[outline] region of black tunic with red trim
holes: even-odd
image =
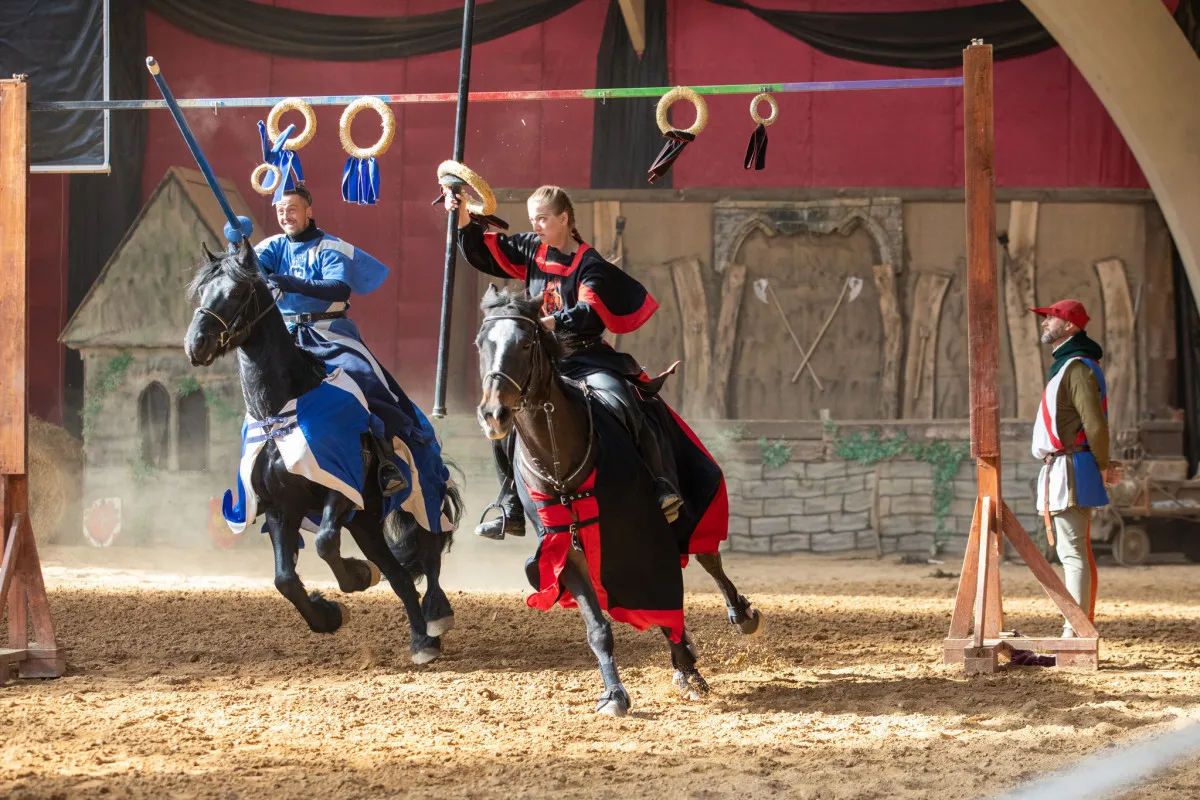
[[[523,280],[531,296],[543,295],[543,316],[555,317],[555,331],[567,354],[558,366],[565,377],[577,380],[596,370],[607,370],[637,380],[644,372],[634,357],[615,350],[602,339],[606,330],[619,334],[631,333],[641,327],[658,308],[657,302],[638,281],[607,261],[591,246],[582,243],[571,256],[540,242],[534,233],[509,235],[484,231],[484,226],[474,221],[459,229],[459,244],[466,260],[479,271],[498,278]]]

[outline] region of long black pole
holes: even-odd
[[[447,214],[447,236],[434,402],[432,413],[433,418],[441,418],[446,416],[446,387],[448,352],[450,341],[457,244],[456,238],[458,213],[453,211]],[[461,163],[464,157],[472,44],[473,20],[475,0],[465,0],[462,35],[453,160]]]

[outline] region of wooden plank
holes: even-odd
[[[964,557],[950,628],[949,637],[953,639],[965,639],[969,632],[979,564],[981,512],[981,501],[977,498]]]
[[[28,329],[27,306],[27,231],[26,227],[28,162],[28,84],[22,80],[0,80],[0,233],[0,369],[0,475],[21,475],[26,472],[27,458],[26,364]]]
[[[1035,254],[1039,203],[1014,200],[1010,205],[1006,266],[1004,284],[1008,329],[1015,376],[1017,400],[1016,417],[1023,419],[1032,419],[1036,413],[1043,388],[1042,358],[1038,335],[1038,319],[1027,310],[1036,306],[1034,289],[1036,268]]]
[[[964,170],[967,226],[966,231],[970,411],[972,456],[1000,456],[999,427],[1000,388],[998,362],[999,340],[998,317],[998,288],[993,161],[994,152],[992,46],[974,43],[964,51]]]
[[[1067,639],[1055,637],[984,637],[982,647],[994,647],[1003,643],[1010,645],[1014,648],[1038,651],[1057,651],[1061,652],[1076,651],[1085,652],[1090,651],[1095,652],[1098,646],[1099,638],[1071,638]],[[971,638],[946,638],[943,643],[946,648],[954,648],[961,649],[973,646]]]
[[[711,419],[715,417],[714,405],[711,401],[710,376],[712,363],[706,294],[702,278],[700,259],[694,256],[673,260],[670,265],[684,326],[683,345],[685,363],[683,416],[690,419]]]
[[[727,269],[723,279],[717,330],[713,333],[711,377],[713,410],[716,418],[728,418],[728,389],[736,341],[738,322],[743,300],[746,269],[744,265],[734,264]]]
[[[618,0],[625,23],[634,51],[640,57],[644,54],[646,42],[645,11],[644,0]]]
[[[0,563],[0,598],[8,598],[13,576],[20,563],[21,550],[24,544],[24,538],[21,534],[22,522],[26,516],[22,513],[18,513],[13,516],[13,520],[8,529],[8,534],[4,549],[3,559]]]
[[[25,538],[21,548],[21,563],[19,574],[24,585],[28,619],[32,633],[32,640],[41,650],[53,650],[57,647],[52,619],[31,519],[28,515],[22,515],[22,531],[19,535]]]
[[[878,416],[882,419],[893,419],[898,417],[901,405],[899,380],[903,347],[903,323],[896,291],[893,265],[878,265],[873,268],[875,284],[879,293],[880,312],[883,323],[883,358],[879,396]]]
[[[931,273],[921,273],[917,279],[910,319],[910,326],[906,361],[903,414],[903,419],[930,419],[934,417],[935,381],[935,367],[937,359],[937,339],[941,308],[950,280],[947,276]]]
[[[1099,634],[1087,616],[1070,595],[1062,581],[1051,567],[1036,545],[1025,531],[1007,506],[1001,501],[1001,523],[1005,534],[1027,566],[1041,584],[1044,590],[1070,624],[1073,630],[1082,638],[1099,638]]]
[[[973,618],[972,648],[977,649],[982,648],[983,644],[988,586],[987,579],[992,552],[991,542],[992,538],[992,514],[991,497],[983,496],[979,498],[980,520],[979,536],[980,544],[978,551],[976,579],[976,593]]]
[[[1107,387],[1109,428],[1115,434],[1109,437],[1114,446],[1120,433],[1136,430],[1139,418],[1136,347],[1132,303],[1123,262],[1114,258],[1097,262],[1094,266],[1099,277],[1104,307],[1105,337],[1103,366]]]
[[[999,456],[979,459],[976,466],[977,484],[980,496],[990,498],[992,519],[989,528],[991,536],[980,542],[989,548],[988,571],[986,578],[987,591],[984,620],[984,637],[996,637],[1003,628],[1002,598],[999,575],[1001,528],[999,517],[1001,510],[1001,481]]]
[[[623,242],[624,236],[617,237],[618,220],[621,216],[621,203],[617,201],[595,201],[593,205],[593,220],[592,245],[600,255],[612,263],[620,265],[623,257],[624,246]]]
[[[1139,303],[1135,303],[1135,325],[1138,331],[1139,347],[1140,381],[1139,408],[1144,412],[1156,413],[1171,403],[1176,391],[1177,378],[1175,312],[1171,237],[1161,211],[1156,204],[1150,203],[1145,207],[1146,233],[1145,278]]]

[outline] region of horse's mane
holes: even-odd
[[[248,246],[243,244],[232,252],[213,254],[205,247],[206,258],[197,269],[187,288],[187,295],[190,301],[197,302],[204,286],[217,277],[226,276],[239,283],[250,283],[260,278],[256,263]]]
[[[514,315],[524,317],[536,321],[540,318],[542,301],[541,297],[530,297],[527,292],[510,290],[505,287],[493,293],[487,293],[481,303],[481,308],[485,313],[501,309],[509,311]]]

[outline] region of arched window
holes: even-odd
[[[142,461],[148,467],[162,469],[168,467],[169,438],[170,395],[160,383],[153,382],[142,391],[138,399],[138,418],[139,448]]]
[[[208,436],[209,420],[205,393],[199,389],[179,398],[177,419],[178,423],[177,437],[178,469],[182,471],[199,471],[206,470],[208,466]]]

